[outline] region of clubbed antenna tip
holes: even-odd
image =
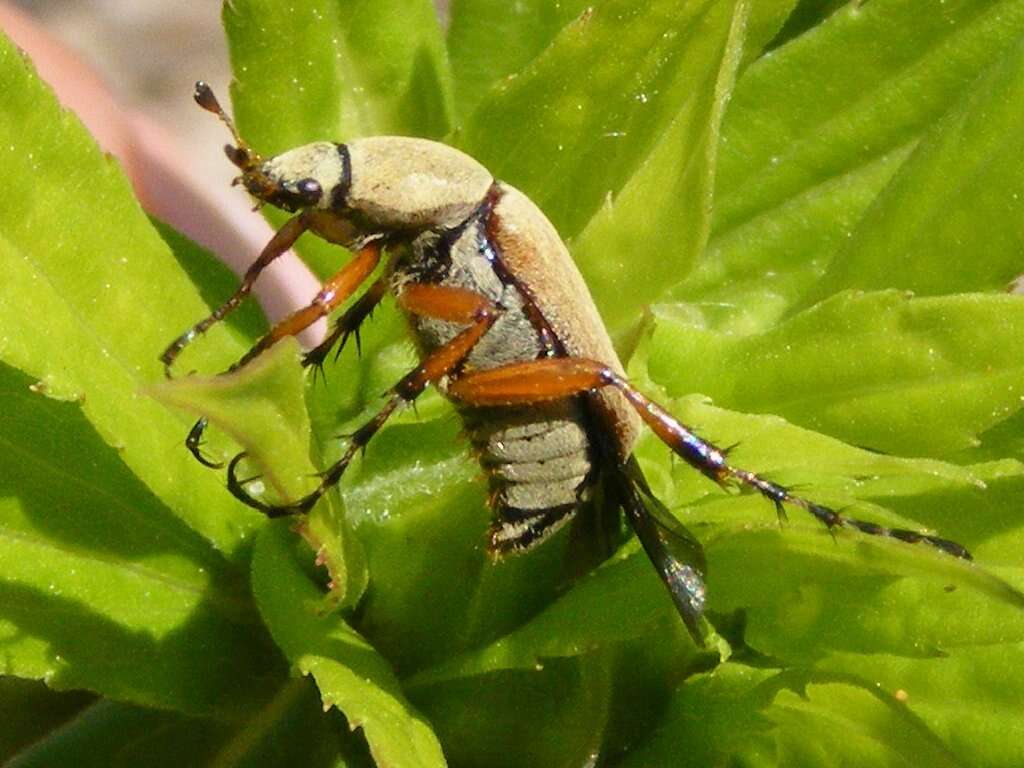
[[[195,83],[194,92],[194,99],[201,107],[216,114],[223,114],[223,111],[210,86],[204,81],[200,80]]]
[[[234,139],[236,146],[225,146],[226,154],[233,163],[244,171],[250,170],[261,162],[259,157],[240,136],[232,120],[224,110],[208,84],[201,80],[195,83],[193,98],[200,107],[218,116],[228,129]]]

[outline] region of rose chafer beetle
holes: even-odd
[[[225,152],[242,173],[238,180],[254,198],[296,214],[280,228],[245,274],[237,291],[221,306],[174,341],[160,357],[168,370],[184,347],[243,302],[261,271],[308,231],[351,250],[355,257],[330,278],[309,304],[277,324],[230,370],[243,366],[282,338],[294,335],[343,305],[369,282],[362,294],[341,314],[328,336],[305,356],[304,365],[321,366],[331,349],[356,332],[384,296],[393,295],[406,316],[422,362],[393,386],[379,413],[354,433],[342,457],[322,474],[318,487],[303,498],[275,506],[252,496],[236,473],[244,452],[228,464],[228,488],[239,500],[272,516],[306,513],[343,475],[351,461],[398,408],[415,400],[431,384],[454,403],[490,482],[493,518],[488,545],[495,556],[530,550],[572,519],[582,503],[600,488],[607,503],[621,508],[657,570],[690,632],[700,642],[700,618],[705,605],[704,562],[699,542],[653,496],[631,451],[644,423],[679,457],[720,485],[737,484],[760,493],[774,504],[781,519],[786,504],[804,509],[831,529],[842,527],[912,543],[923,542],[956,557],[971,559],[962,545],[931,535],[861,521],[793,494],[784,487],[729,463],[726,452],[700,437],[629,383],[585,283],[553,225],[523,193],[500,181],[468,155],[438,142],[406,137],[365,137],[345,143],[315,142],[264,160],[244,142],[206,84],[199,82],[194,93],[199,105],[221,117],[236,141]],[[185,442],[200,461],[214,467],[198,450],[206,419],[199,419]],[[383,274],[370,282],[383,259]]]

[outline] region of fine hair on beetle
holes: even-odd
[[[292,336],[346,305],[323,341],[304,355],[304,366],[322,367],[331,350],[340,350],[382,299],[393,297],[407,320],[421,363],[392,386],[377,414],[350,436],[341,458],[323,472],[316,488],[300,499],[274,504],[252,495],[237,474],[244,452],[227,463],[228,488],[238,499],[272,517],[308,512],[328,489],[340,481],[351,461],[400,407],[412,403],[431,384],[453,402],[488,479],[493,517],[487,547],[496,556],[529,551],[569,522],[583,503],[599,493],[604,502],[621,509],[658,572],[692,636],[702,643],[706,569],[700,543],[653,495],[631,450],[644,425],[679,457],[717,484],[755,491],[770,500],[783,520],[785,504],[805,510],[832,531],[841,528],[930,546],[957,558],[971,559],[963,545],[933,535],[861,521],[791,493],[789,489],[730,463],[725,451],[702,438],[630,384],[584,281],[552,224],[524,194],[495,178],[473,158],[447,145],[425,139],[381,136],[343,142],[317,141],[264,160],[242,139],[206,83],[198,82],[195,101],[224,121],[235,141],[224,150],[241,175],[236,179],[256,200],[295,214],[274,235],[245,273],[234,295],[171,343],[160,357],[169,377],[174,361],[186,346],[242,303],[263,269],[290,248],[305,231],[350,250],[354,256],[326,281],[312,301],[273,326],[229,371],[245,365],[281,339]],[[220,468],[199,449],[208,420],[200,418],[185,441],[199,462]]]

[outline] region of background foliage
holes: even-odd
[[[206,254],[143,215],[119,170],[56,102],[11,44],[0,43],[0,167],[15,190],[0,208],[0,438],[4,456],[0,478],[0,753],[17,765],[454,765],[701,765],[1016,766],[1024,764],[1024,601],[1024,464],[1024,303],[1005,288],[1024,268],[1024,1],[1012,0],[874,0],[847,4],[766,0],[522,0],[454,0],[446,35],[425,0],[359,2],[235,0],[224,8],[236,77],[232,97],[240,128],[265,155],[319,138],[398,133],[447,138],[538,201],[566,237],[639,385],[747,465],[814,498],[884,524],[935,530],[970,547],[976,566],[919,547],[842,533],[834,540],[802,515],[780,528],[763,499],[722,493],[646,438],[637,451],[658,493],[708,548],[711,617],[723,638],[715,652],[694,649],[643,554],[630,542],[595,572],[564,588],[561,538],[528,556],[493,565],[484,556],[485,490],[449,407],[433,394],[382,432],[336,496],[319,506],[297,535],[239,505],[180,446],[192,410],[210,413],[218,428],[211,451],[251,450],[280,493],[297,493],[414,359],[394,309],[384,308],[364,334],[362,359],[347,351],[324,385],[302,377],[293,345],[284,344],[238,376],[162,385],[158,352],[230,290],[234,280]],[[218,328],[188,351],[181,368],[215,371],[239,357],[265,325],[253,312]],[[338,267],[339,250],[308,239],[299,249],[320,274]],[[322,548],[332,592],[306,542]]]

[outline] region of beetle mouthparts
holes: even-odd
[[[249,194],[258,201],[255,211],[264,204],[269,203],[283,207],[287,210],[294,210],[288,203],[288,195],[279,182],[266,174],[259,163],[247,167],[239,166],[243,168],[243,174],[236,178],[234,184],[239,184],[244,187]]]
[[[261,162],[260,158],[249,147],[244,145],[237,147],[227,143],[224,147],[225,154],[229,160],[245,174],[250,174],[258,168]]]

